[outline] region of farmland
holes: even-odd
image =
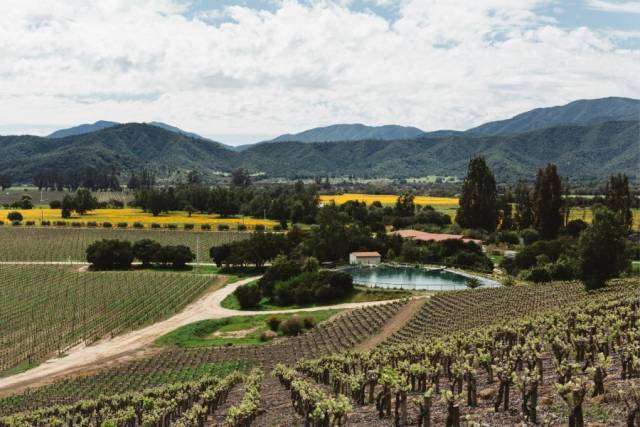
[[[230,231],[191,232],[185,231],[155,230],[93,229],[47,227],[17,227],[5,226],[0,228],[0,244],[3,249],[0,253],[0,262],[15,261],[51,261],[55,262],[78,261],[85,261],[86,257],[85,251],[87,246],[97,240],[104,239],[117,239],[133,241],[147,238],[152,239],[164,245],[185,245],[190,247],[194,253],[199,255],[199,262],[209,262],[208,252],[210,247],[248,238],[249,234],[244,232]]]
[[[69,348],[81,342],[88,344],[165,318],[178,311],[216,283],[221,284],[221,279],[215,279],[211,276],[150,272],[77,272],[68,267],[52,266],[14,266],[0,265],[0,372],[22,365],[26,367],[38,363],[55,354],[62,354]]]
[[[249,228],[253,228],[257,225],[262,225],[266,227],[271,227],[276,224],[274,221],[240,216],[228,217],[198,213],[194,213],[190,216],[185,212],[174,212],[162,214],[155,216],[139,209],[129,208],[119,209],[97,209],[82,215],[74,215],[66,220],[70,225],[75,222],[85,226],[91,222],[101,226],[105,223],[110,223],[114,228],[119,224],[125,224],[129,227],[133,227],[136,222],[149,229],[153,223],[161,226],[174,225],[182,227],[186,224],[197,226],[208,225],[214,228],[221,224],[233,227],[243,225]],[[16,210],[21,213],[25,221],[35,221],[38,225],[42,221],[56,222],[61,220],[61,209],[39,208]],[[6,210],[4,216],[1,220],[6,220],[6,214],[11,211]]]
[[[368,205],[376,201],[377,201],[384,205],[394,205],[399,195],[386,195],[364,194],[346,194],[334,195],[321,195],[319,200],[323,203],[335,202],[337,204],[343,204],[349,201],[358,201],[367,203]],[[417,195],[414,201],[417,205],[445,206],[458,206],[458,198],[422,196]]]

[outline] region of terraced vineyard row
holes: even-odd
[[[247,401],[243,400],[240,406],[228,409],[226,416],[226,425],[233,427],[247,426],[246,419],[256,411],[258,405],[250,406],[250,399],[259,399],[259,387],[262,381],[262,372],[257,369],[246,375],[234,373],[222,378],[216,377],[206,377],[197,381],[173,384],[146,390],[140,393],[133,393],[104,397],[94,400],[84,400],[72,405],[61,405],[10,417],[0,418],[0,427],[33,426],[56,426],[60,425],[87,426],[139,426],[158,427],[170,425],[183,427],[194,426],[203,426],[226,400],[230,390],[239,383],[245,382]]]
[[[7,415],[16,412],[56,404],[69,404],[84,398],[96,398],[105,393],[118,393],[140,390],[151,385],[167,383],[185,378],[195,379],[229,363],[240,363],[239,367],[254,365],[270,370],[276,363],[283,362],[291,364],[303,357],[317,357],[323,354],[347,350],[379,331],[389,318],[393,317],[404,304],[402,301],[382,305],[353,310],[321,324],[310,331],[297,337],[284,338],[263,346],[245,346],[187,349],[171,348],[117,367],[107,369],[95,375],[60,381],[44,387],[11,397],[0,399],[0,414]]]
[[[172,315],[203,293],[212,283],[212,276],[151,272],[74,272],[71,267],[49,266],[16,266],[0,265],[0,372],[12,368],[21,363],[35,363],[46,359],[56,353],[62,353],[70,347],[82,342],[89,344],[106,336],[113,336]]]
[[[523,316],[561,308],[581,301],[588,302],[593,299],[593,294],[586,291],[581,283],[577,282],[548,283],[531,286],[520,286],[507,289],[501,288],[476,289],[473,293],[466,291],[457,291],[441,293],[432,296],[416,315],[386,342],[391,343],[400,343],[419,337],[436,337],[452,333],[467,331],[476,328],[502,324]],[[598,293],[603,294],[615,294],[637,291],[637,286],[634,281],[616,280]]]
[[[515,425],[523,422],[535,424],[583,426],[589,421],[618,426],[637,426],[640,422],[640,282],[636,280],[618,282],[606,291],[593,293],[589,302],[579,300],[532,317],[515,317],[501,325],[457,332],[445,336],[410,340],[404,343],[379,347],[369,352],[351,352],[327,355],[318,359],[299,361],[293,369],[280,365],[273,371],[290,394],[292,406],[306,425],[325,425],[326,421],[373,426],[440,425],[461,426],[465,420],[484,425]],[[470,303],[475,298],[472,292],[465,292]],[[506,289],[515,298],[520,292]],[[482,316],[489,317],[494,313],[484,312]],[[528,311],[527,301],[521,304]]]
[[[54,262],[81,261],[86,261],[86,248],[93,242],[103,239],[116,239],[134,241],[147,238],[154,240],[163,245],[185,245],[190,247],[194,254],[199,254],[198,262],[210,262],[208,253],[211,247],[249,238],[250,234],[245,232],[226,231],[214,232],[191,232],[183,231],[179,232],[156,230],[143,230],[52,228],[17,228],[3,225],[0,229],[0,245],[3,249],[0,253],[0,262],[23,261],[50,261]]]

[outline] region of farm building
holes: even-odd
[[[377,252],[354,252],[349,254],[349,260],[350,264],[375,265],[380,264],[381,260],[381,255]]]
[[[391,232],[391,234],[400,236],[405,239],[411,239],[417,241],[421,241],[425,242],[430,241],[441,241],[453,239],[458,240],[462,240],[466,243],[467,242],[473,242],[479,245],[483,245],[481,240],[466,238],[462,235],[458,235],[441,233],[432,233],[408,229],[403,230],[399,230]]]

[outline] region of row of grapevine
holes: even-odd
[[[375,416],[397,426],[410,425],[429,426],[434,422],[454,426],[461,426],[464,406],[472,414],[480,404],[478,399],[480,386],[494,389],[492,408],[495,415],[505,417],[499,424],[526,421],[532,423],[549,422],[539,415],[541,393],[564,403],[569,426],[585,426],[583,406],[588,396],[605,396],[607,380],[615,380],[614,391],[620,400],[626,402],[628,426],[640,425],[640,299],[637,286],[615,294],[605,292],[593,294],[591,303],[572,304],[540,315],[522,318],[489,328],[479,328],[435,338],[413,340],[400,344],[386,345],[367,352],[350,352],[325,356],[319,359],[298,361],[294,373],[281,374],[283,367],[275,373],[281,377],[298,376],[311,379],[331,390],[335,396],[347,396],[356,407],[375,406]],[[436,404],[444,415],[442,419],[431,419]],[[297,396],[291,396],[294,407],[299,404]],[[510,418],[516,412],[517,419]]]
[[[154,240],[163,245],[185,245],[190,247],[194,253],[200,253],[200,262],[209,261],[208,254],[210,247],[216,246],[248,238],[251,234],[232,231],[200,232],[176,232],[157,230],[96,229],[31,228],[15,227],[0,227],[0,246],[4,249],[0,254],[0,262],[25,261],[48,261],[53,262],[86,261],[86,248],[93,242],[103,239],[114,239],[135,241],[147,238]]]
[[[82,342],[89,344],[106,336],[113,336],[170,316],[195,299],[211,285],[212,277],[179,273],[164,273],[149,271],[123,272],[75,272],[69,267],[36,265],[32,266],[0,265],[0,372],[24,362],[31,364],[41,361],[56,353],[61,354],[68,348]]]

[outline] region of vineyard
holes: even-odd
[[[279,361],[290,364],[303,357],[309,358],[347,350],[362,342],[368,337],[375,334],[404,306],[403,301],[349,311],[321,324],[301,336],[279,339],[268,345],[256,346],[239,346],[185,349],[179,348],[167,348],[148,356],[112,368],[108,368],[97,374],[59,381],[47,386],[21,394],[0,399],[0,414],[8,414],[29,409],[63,403],[70,404],[85,398],[96,398],[103,394],[140,391],[146,388],[176,381],[195,380],[232,363],[239,364],[243,367],[258,366],[269,372]]]
[[[183,231],[177,232],[166,230],[131,230],[115,229],[35,228],[3,226],[0,229],[0,245],[3,249],[0,255],[0,262],[21,261],[50,261],[55,262],[78,261],[86,261],[86,247],[99,239],[117,239],[134,241],[147,238],[154,240],[163,245],[185,245],[190,247],[194,254],[199,254],[198,262],[210,262],[208,255],[210,247],[248,238],[251,234],[234,231],[196,232]]]
[[[55,354],[62,354],[69,348],[81,342],[89,344],[108,336],[113,336],[165,318],[177,312],[200,295],[213,284],[212,276],[137,271],[133,272],[77,272],[68,267],[52,266],[18,266],[0,265],[0,373],[22,364],[26,367],[44,360]]]

